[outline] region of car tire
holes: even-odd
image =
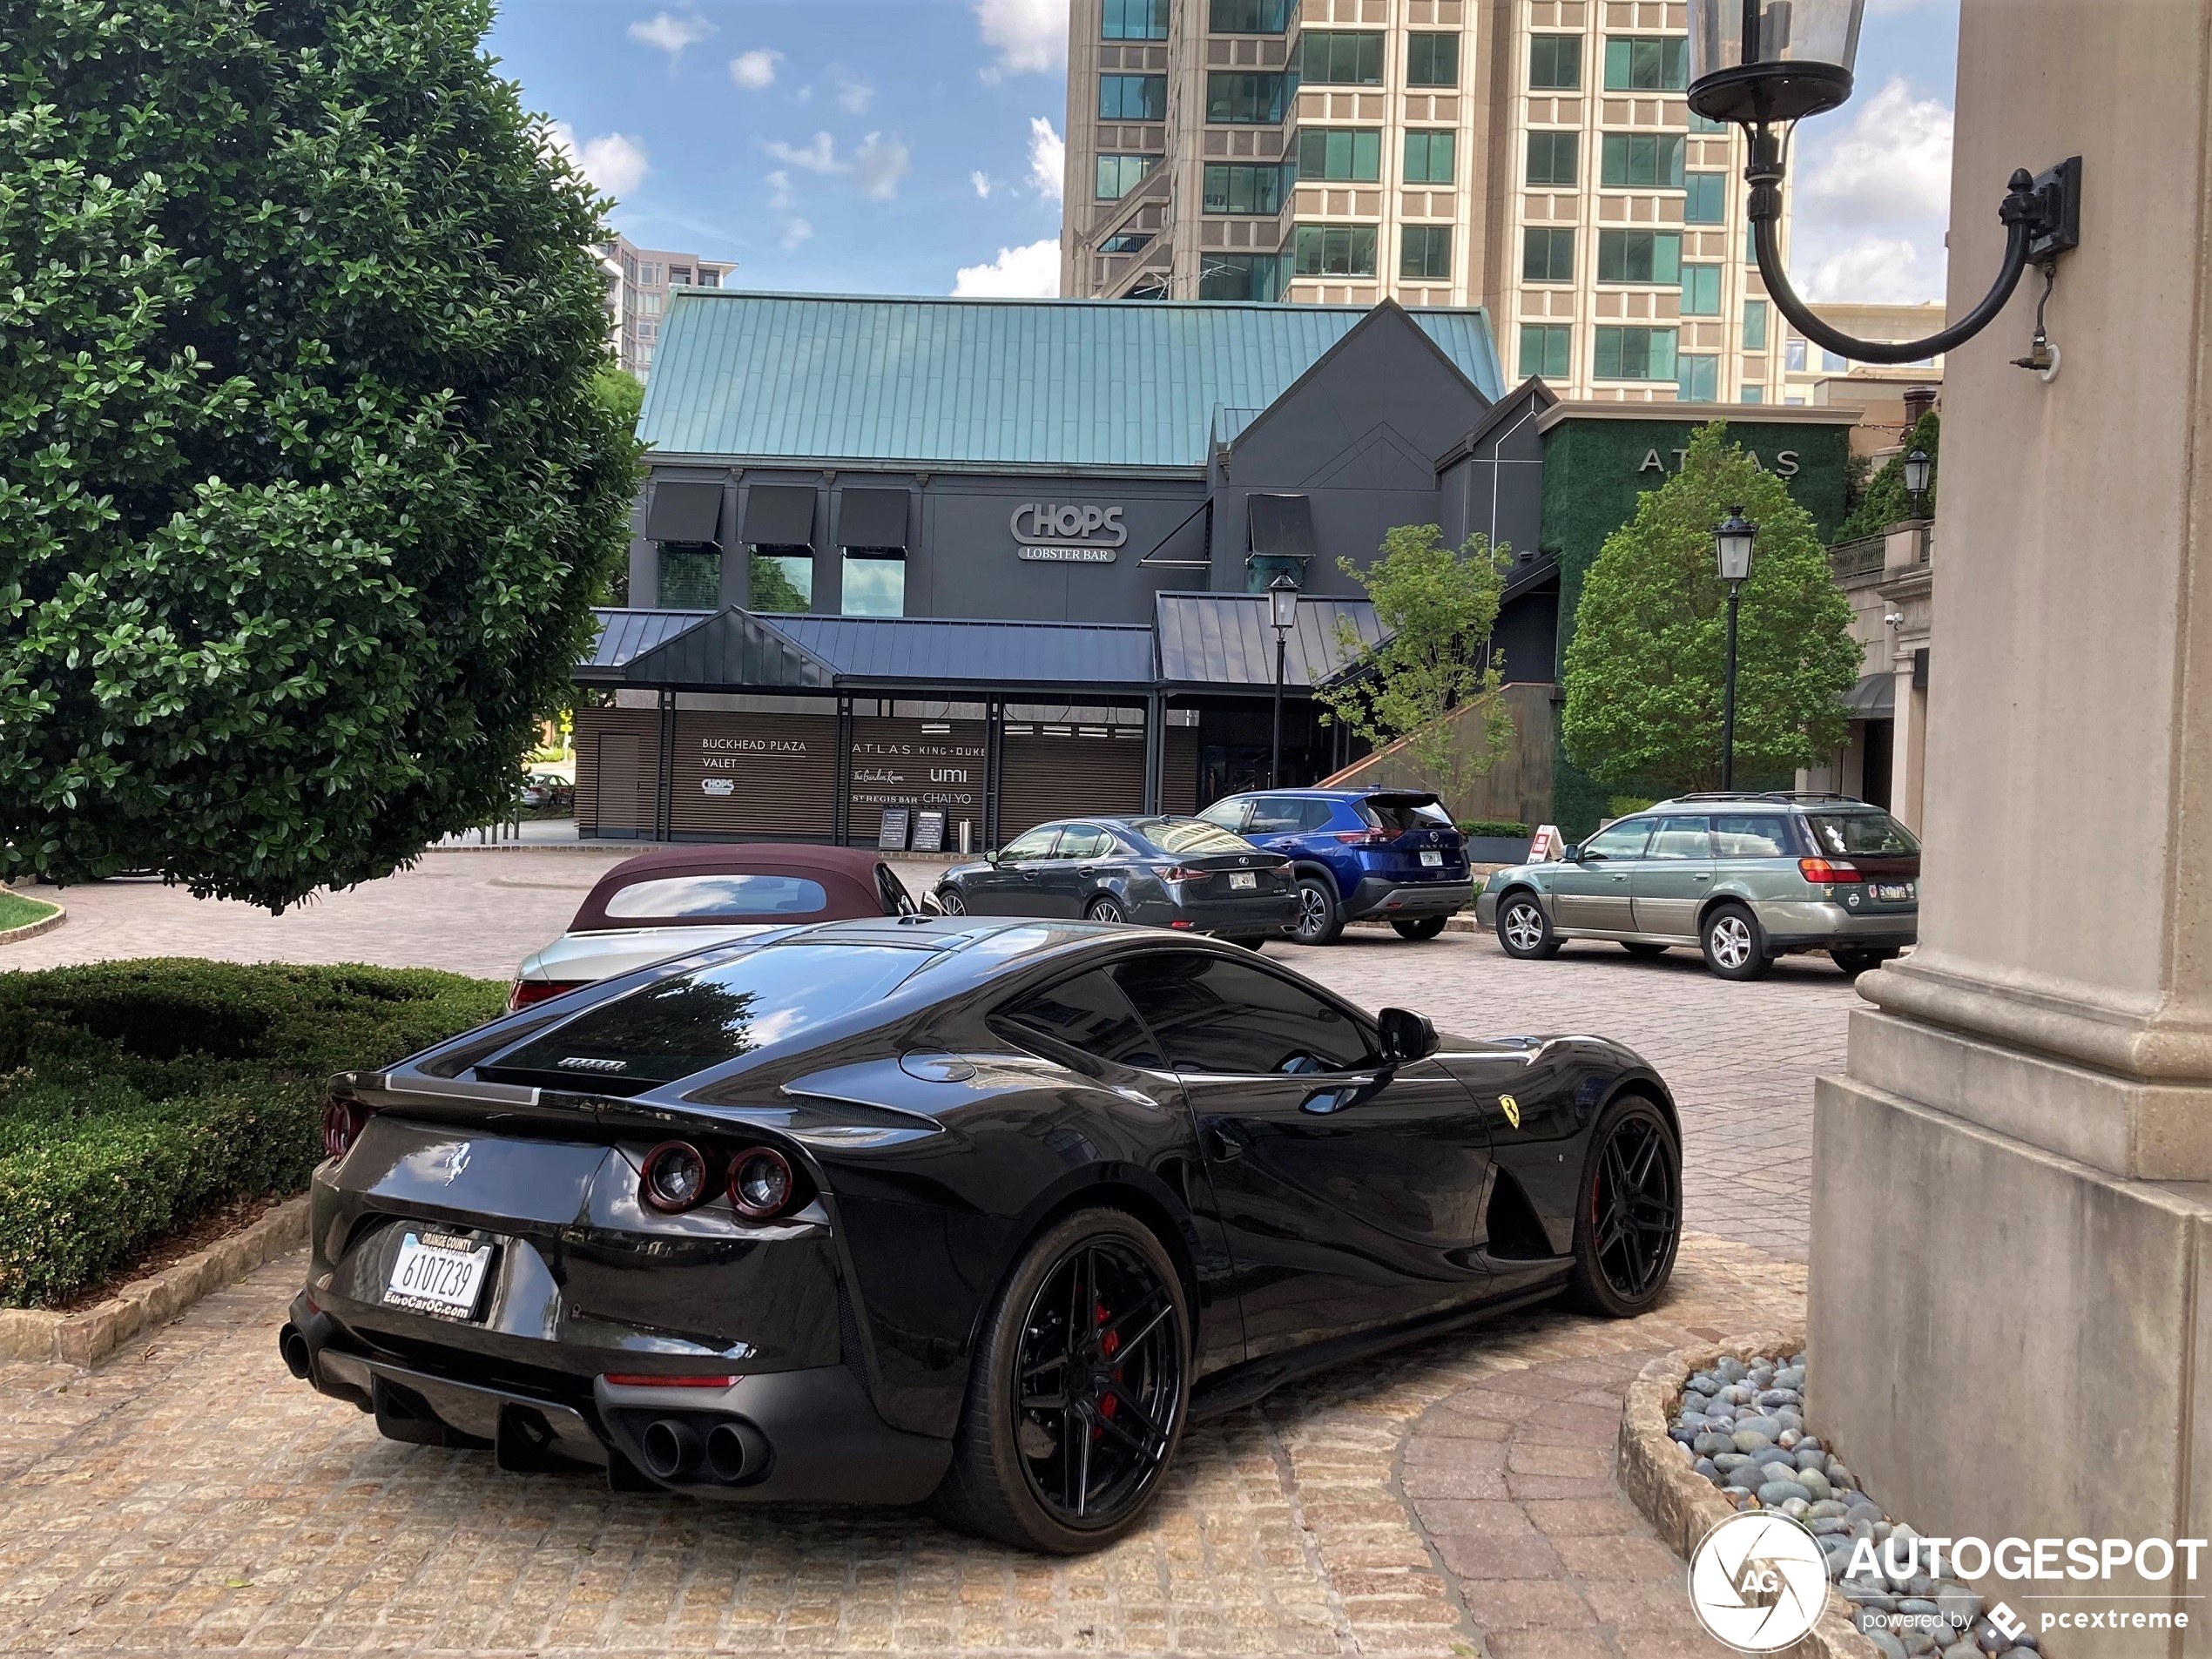
[[[1727,902],[1710,912],[1701,926],[1700,937],[1706,965],[1715,975],[1734,981],[1752,981],[1764,976],[1772,966],[1763,929],[1752,912],[1743,905]]]
[[[1835,949],[1829,953],[1836,966],[1846,975],[1853,978],[1894,958],[1898,952],[1883,949]]]
[[[1187,1410],[1192,1332],[1188,1297],[1181,1275],[1159,1240],[1132,1216],[1116,1210],[1089,1207],[1062,1217],[1034,1242],[1007,1279],[981,1332],[948,1474],[931,1502],[948,1526],[1019,1548],[1065,1555],[1100,1549],[1123,1536],[1143,1519],[1173,1462]],[[1097,1386],[1089,1380],[1104,1371],[1102,1338],[1133,1355]],[[1086,1294],[1096,1313],[1090,1328],[1077,1334],[1066,1310]],[[1053,1376],[1069,1374],[1088,1360],[1087,1372],[1076,1391],[1049,1392]],[[1072,1407],[1023,1408],[1022,1386],[1026,1376],[1031,1399],[1076,1399]]]
[[[1669,947],[1646,941],[1622,941],[1622,949],[1632,957],[1641,961],[1657,960],[1665,954]]]
[[[1448,917],[1439,915],[1429,917],[1393,921],[1391,924],[1393,930],[1402,938],[1411,941],[1424,941],[1438,938],[1446,928]]]
[[[1102,896],[1093,900],[1085,910],[1085,919],[1095,922],[1108,923],[1126,922],[1127,917],[1118,902],[1110,898]]]
[[[1291,936],[1299,945],[1318,947],[1333,944],[1340,937],[1345,924],[1341,907],[1331,882],[1318,875],[1300,875],[1297,883],[1298,910]]]
[[[1507,955],[1521,960],[1544,960],[1556,955],[1561,944],[1534,893],[1523,888],[1507,894],[1499,903],[1495,927],[1501,947]]]
[[[1260,951],[1268,941],[1268,936],[1263,935],[1225,936],[1224,942],[1254,951]]]
[[[1634,1317],[1649,1310],[1663,1292],[1678,1251],[1682,1217],[1682,1190],[1679,1141],[1665,1115],[1653,1102],[1637,1094],[1619,1095],[1600,1115],[1588,1145],[1577,1197],[1569,1298],[1583,1310],[1615,1318]]]
[[[963,896],[956,887],[947,886],[937,890],[936,895],[941,914],[949,916],[967,915],[968,910]]]

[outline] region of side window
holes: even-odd
[[[1585,859],[1622,860],[1642,857],[1654,822],[1650,819],[1629,819],[1600,830],[1582,845]]]
[[[1333,820],[1335,808],[1333,803],[1325,799],[1307,799],[1300,803],[1298,826],[1301,832],[1314,832],[1326,829]]]
[[[1295,833],[1301,828],[1301,803],[1294,799],[1277,797],[1260,797],[1253,801],[1251,819],[1244,833],[1250,835]]]
[[[1371,1062],[1366,1034],[1341,1008],[1293,983],[1246,964],[1193,952],[1162,953],[1137,957],[1115,968],[1116,979],[1165,1050],[1168,1064],[1180,1071],[1219,1075],[1257,1076],[1353,1069]]]
[[[1203,819],[1233,833],[1241,833],[1244,818],[1250,803],[1246,798],[1237,797],[1214,803],[1196,815]]]
[[[1789,840],[1784,819],[1771,815],[1737,816],[1722,815],[1714,819],[1715,853],[1723,858],[1761,858],[1789,856]]]
[[[1645,856],[1656,860],[1706,859],[1712,855],[1709,819],[1702,815],[1688,816],[1670,815],[1660,820]]]
[[[909,893],[889,866],[879,863],[876,867],[877,884],[886,915],[914,914],[916,907]]]
[[[1162,1063],[1157,1046],[1124,995],[1105,970],[1086,973],[1018,1001],[997,1016],[1015,1035],[1042,1035],[1116,1064],[1157,1068]]]
[[[1114,851],[1114,840],[1108,832],[1096,825],[1079,824],[1069,826],[1063,832],[1055,855],[1059,860],[1095,859],[1109,855]]]
[[[1049,857],[1060,832],[1060,826],[1049,825],[1028,831],[1006,846],[1000,855],[1001,863],[1038,860]]]

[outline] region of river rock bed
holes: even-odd
[[[1804,1413],[1805,1355],[1802,1353],[1743,1361],[1728,1356],[1689,1377],[1669,1430],[1694,1468],[1742,1510],[1771,1508],[1807,1526],[1826,1556],[1829,1577],[1855,1608],[1857,1626],[1888,1659],[1936,1654],[1943,1659],[1982,1659],[2020,1648],[2020,1659],[2039,1659],[2034,1633],[2009,1637],[1987,1620],[1981,1595],[1955,1576],[1947,1560],[1934,1575],[1926,1571],[1926,1552],[1891,1540],[1912,1541],[1919,1537],[1908,1524],[1894,1521],[1861,1491],[1851,1470],[1807,1429]],[[1861,1539],[1874,1542],[1878,1565],[1851,1574],[1850,1562]],[[1912,1571],[1893,1570],[1908,1560]]]

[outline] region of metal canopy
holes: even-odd
[[[1188,690],[1270,688],[1274,685],[1276,635],[1270,624],[1267,595],[1164,591],[1155,597],[1160,678],[1163,685]],[[1296,624],[1286,637],[1285,688],[1310,690],[1336,676],[1351,659],[1339,637],[1339,622],[1348,622],[1362,646],[1372,647],[1383,638],[1371,604],[1366,600],[1308,596],[1300,600]]]
[[[619,671],[610,675],[579,676],[631,685],[699,690],[770,690],[832,691],[836,684],[832,668],[759,617],[735,607],[697,619],[692,626],[631,658]]]
[[[908,495],[904,489],[851,488],[842,491],[839,512],[838,545],[848,548],[894,548],[904,551],[907,545]]]
[[[1246,498],[1249,550],[1252,556],[1310,561],[1317,553],[1317,545],[1309,497],[1302,494],[1252,494]]]
[[[721,483],[661,480],[654,489],[645,535],[656,541],[695,543],[716,540],[723,489]]]
[[[1843,698],[1844,705],[1853,719],[1892,719],[1895,713],[1895,678],[1892,674],[1864,675]]]
[[[638,656],[705,621],[714,613],[701,610],[604,610],[596,612],[600,628],[590,649],[577,665],[575,676],[579,681],[601,682],[620,679],[620,671]]]
[[[750,487],[740,540],[756,545],[813,545],[816,491],[811,487],[754,483]]]

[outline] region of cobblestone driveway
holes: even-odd
[[[605,1493],[590,1480],[499,1476],[480,1457],[383,1442],[363,1417],[289,1380],[272,1338],[300,1263],[276,1262],[96,1370],[0,1369],[0,1652],[300,1651],[568,1656],[685,1652],[1488,1653],[1494,1659],[1719,1654],[1689,1623],[1677,1565],[1614,1490],[1610,1450],[1620,1391],[1642,1356],[1695,1340],[1802,1319],[1811,1076],[1841,1064],[1848,984],[1824,963],[1787,963],[1760,985],[1723,984],[1689,960],[1640,965],[1609,948],[1572,948],[1551,964],[1513,963],[1488,939],[1455,934],[1421,947],[1356,930],[1332,951],[1269,950],[1371,1007],[1402,1001],[1468,1033],[1595,1028],[1635,1045],[1674,1084],[1684,1110],[1689,1236],[1669,1299],[1646,1318],[1616,1325],[1551,1311],[1526,1313],[1285,1388],[1259,1406],[1195,1429],[1153,1526],[1099,1557],[1045,1562],[954,1536],[907,1512],[733,1508]],[[559,929],[611,853],[546,851],[435,853],[419,870],[280,918],[130,882],[70,891],[68,926],[4,952],[6,968],[153,954],[422,965],[497,976]]]

